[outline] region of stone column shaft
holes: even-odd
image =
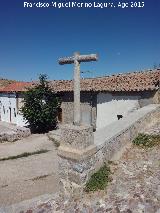
[[[79,63],[77,59],[79,55],[80,54],[76,52],[74,55],[75,58],[74,63],[74,125],[80,125],[81,116],[80,115],[80,61]]]

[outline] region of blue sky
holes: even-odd
[[[23,8],[24,1],[20,0],[0,0],[0,77],[12,79],[28,81],[37,79],[39,74],[44,73],[48,74],[49,79],[71,79],[73,74],[73,65],[66,65],[60,66],[57,61],[60,56],[71,56],[73,52],[78,51],[82,54],[99,53],[99,58],[98,62],[84,63],[80,66],[82,71],[91,71],[81,75],[84,77],[92,77],[132,71],[137,71],[153,67],[154,64],[160,64],[160,0],[144,0],[145,4],[144,8],[128,8],[124,9],[118,8],[106,8],[102,9],[92,8],[69,8],[58,9],[54,8]],[[51,3],[51,0],[44,0],[40,2],[48,2]],[[27,2],[39,2],[35,0],[31,0]],[[112,0],[111,2],[116,3],[118,0]],[[86,2],[93,2],[93,0],[86,0]],[[132,2],[128,0],[122,2]],[[79,1],[76,2],[84,2],[84,0]],[[103,2],[105,1],[95,1],[96,2]],[[106,0],[105,2],[110,2]]]

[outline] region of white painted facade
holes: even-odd
[[[130,96],[123,95],[125,96],[119,95],[113,95],[110,93],[99,93],[97,96],[97,114],[96,125],[97,129],[99,129],[104,127],[118,120],[117,115],[121,115],[124,117],[130,113],[131,112],[139,108],[139,103],[138,99],[141,97],[137,96],[133,96],[129,95]],[[18,126],[24,126],[26,125],[26,121],[24,120],[23,115],[19,112],[19,108],[23,105],[21,103],[22,97],[15,93],[0,93],[0,109],[1,121],[3,121],[15,124]]]
[[[96,123],[97,129],[103,128],[104,127],[118,120],[117,115],[121,115],[124,117],[131,112],[139,108],[139,103],[138,101],[139,97],[137,96],[114,96],[110,93],[99,93],[97,96],[97,119]]]
[[[18,107],[18,99],[16,95],[16,93],[0,93],[0,107],[1,121],[5,121],[6,122],[15,124],[19,126],[26,126],[25,121],[21,113],[19,112]]]

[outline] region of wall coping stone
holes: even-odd
[[[95,145],[91,145],[84,149],[79,150],[81,149],[79,149],[71,148],[67,146],[61,145],[63,146],[60,146],[58,150],[58,154],[59,156],[64,158],[73,160],[78,161],[80,161],[91,156],[97,152],[97,147]]]
[[[125,132],[134,125],[134,124],[142,119],[155,111],[159,108],[160,110],[160,104],[152,104],[147,106],[146,106],[135,111],[131,113],[127,116],[122,119],[111,124],[94,132],[94,143],[97,147],[98,150],[102,148],[110,141],[114,138],[120,135]]]

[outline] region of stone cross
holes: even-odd
[[[81,118],[80,113],[80,63],[83,62],[97,61],[98,59],[98,58],[97,54],[84,55],[80,55],[80,53],[76,52],[75,51],[74,56],[70,57],[68,57],[60,58],[58,61],[60,65],[69,64],[74,64],[74,125],[80,125]]]

